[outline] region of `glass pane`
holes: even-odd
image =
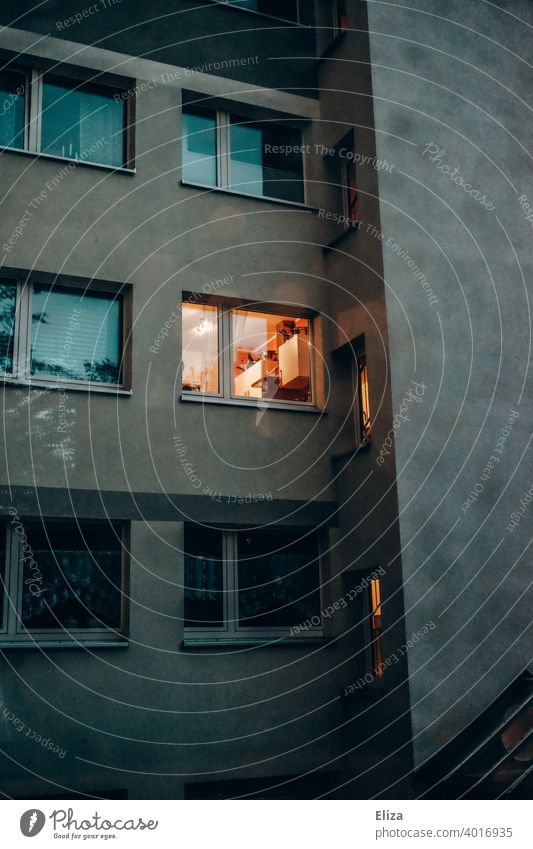
[[[0,526],[0,629],[3,628],[4,622],[3,623],[4,611],[5,589],[6,565],[6,525],[2,523]]]
[[[184,302],[182,312],[182,347],[183,367],[182,386],[184,390],[206,393],[218,393],[219,389],[218,350],[218,311],[216,307],[205,305],[195,305]]]
[[[113,94],[96,87],[86,85],[78,88],[73,84],[49,81],[45,78],[43,89],[41,151],[60,156],[120,167],[125,164],[125,102],[122,98],[115,100]]]
[[[40,376],[114,384],[120,383],[121,336],[121,302],[111,295],[74,293],[69,291],[55,290],[34,285],[32,297],[32,324],[31,373]]]
[[[121,628],[121,546],[119,529],[104,525],[90,524],[58,523],[48,522],[44,528],[42,523],[28,523],[26,527],[27,539],[31,552],[24,555],[22,560],[23,580],[22,624],[26,629],[56,628],[76,629]]]
[[[297,6],[297,0],[229,0],[230,4],[238,7],[252,10],[293,21],[298,21]]]
[[[311,384],[309,320],[235,309],[232,313],[233,353],[233,383],[235,396],[290,401],[308,402],[312,401]]]
[[[262,531],[238,531],[238,578],[239,626],[244,627],[294,627],[320,615],[320,593],[317,537],[313,535],[302,536],[305,532]]]
[[[192,628],[219,627],[224,624],[222,544],[222,532],[201,527],[185,526],[185,585],[184,589],[185,619],[185,627]]]
[[[216,187],[217,183],[217,168],[216,113],[210,110],[206,110],[190,107],[183,111],[182,176],[183,180]]]
[[[247,122],[237,117],[232,117],[230,132],[230,188],[244,193],[303,203],[304,199],[302,154],[301,153],[301,134],[298,130],[278,125]]]
[[[13,368],[13,359],[15,319],[16,301],[16,284],[12,283],[0,283],[0,372],[11,372]]]
[[[14,147],[20,149],[24,148],[25,101],[25,73],[6,71],[0,71],[0,145]]]

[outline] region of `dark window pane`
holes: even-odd
[[[0,71],[0,145],[14,147],[20,149],[24,148],[25,102],[25,74],[20,72]]]
[[[217,179],[216,112],[194,107],[188,107],[183,113],[182,177],[184,180],[204,185],[216,187]]]
[[[125,164],[125,101],[122,97],[115,99],[113,93],[90,85],[77,86],[73,83],[45,80],[43,88],[41,152],[82,160],[120,167]]]
[[[16,284],[12,283],[0,283],[0,372],[11,372],[13,367],[14,330],[15,320],[16,298]]]
[[[34,285],[32,297],[32,353],[31,370],[32,374],[63,379],[81,380],[112,384],[120,384],[121,336],[121,301],[108,294],[78,293]]]
[[[232,117],[230,135],[230,187],[236,191],[254,195],[270,197],[297,202],[304,202],[302,155],[301,150],[301,132],[295,129],[271,124],[262,124],[247,122],[237,117]]]
[[[0,526],[0,629],[3,628],[4,622],[3,623],[5,592],[6,564],[6,526],[2,523]]]
[[[223,625],[224,617],[223,590],[222,532],[199,527],[185,526],[185,627],[193,628],[218,627]]]
[[[25,528],[30,551],[22,554],[23,585],[22,624],[27,629],[57,628],[76,629],[121,628],[121,554],[120,529],[107,525],[81,523],[79,527],[75,524],[47,522],[45,526],[41,523],[26,523]]]
[[[294,627],[320,614],[320,589],[317,539],[315,535],[303,536],[305,532],[253,531],[239,531],[238,536],[238,575],[239,625],[247,627]]]
[[[255,11],[293,21],[298,21],[298,7],[297,0],[229,0],[230,4],[238,7]]]

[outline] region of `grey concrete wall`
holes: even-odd
[[[532,228],[519,201],[533,197],[528,143],[531,135],[530,90],[532,4],[519,0],[488,4],[462,0],[417,2],[405,0],[400,3],[368,3],[377,155],[393,164],[393,172],[378,174],[394,412],[399,410],[413,378],[425,384],[422,403],[411,403],[409,418],[396,433],[395,448],[408,634],[430,617],[438,626],[409,652],[415,755],[419,764],[465,726],[525,667],[531,652],[531,596],[526,594],[530,573],[531,505],[521,512],[518,526],[506,527],[533,483],[528,459],[531,435],[530,297]],[[520,415],[498,443],[512,410]],[[438,300],[431,304],[428,285]],[[363,230],[360,238],[376,238]]]

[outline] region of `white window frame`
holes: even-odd
[[[89,389],[93,391],[131,394],[130,384],[131,358],[130,346],[131,342],[130,313],[129,304],[130,290],[117,291],[104,285],[93,286],[90,290],[96,294],[114,295],[121,305],[121,320],[118,330],[122,345],[120,367],[123,382],[116,384],[95,381],[47,376],[31,375],[32,309],[32,299],[33,285],[51,285],[37,280],[29,280],[8,276],[4,277],[0,276],[0,285],[7,283],[16,284],[16,298],[13,352],[13,368],[11,372],[0,372],[0,378],[5,384],[12,383],[41,387],[54,388],[64,386],[70,389]],[[87,287],[79,287],[69,282],[65,282],[51,286],[51,291],[56,292],[65,291],[71,293],[78,289],[82,294]]]
[[[213,305],[217,306],[218,337],[218,360],[219,374],[218,379],[219,393],[205,393],[181,389],[181,400],[192,400],[204,402],[216,402],[235,405],[255,406],[259,408],[317,410],[315,369],[316,365],[314,334],[314,323],[316,316],[305,310],[302,314],[287,306],[287,313],[282,313],[283,305],[276,307],[267,304],[215,303],[199,294],[196,300],[187,299],[183,293],[182,304],[191,304],[192,306]],[[234,395],[233,362],[233,330],[232,313],[236,310],[283,316],[287,315],[306,319],[309,323],[310,392],[311,400],[307,402],[285,400],[272,398],[248,398]],[[183,347],[181,366],[183,370]]]
[[[128,97],[124,99],[124,138],[125,162],[121,165],[113,165],[64,155],[52,154],[41,151],[42,104],[44,80],[48,73],[35,68],[25,66],[13,65],[12,70],[25,75],[25,110],[24,147],[0,146],[0,150],[22,153],[30,153],[48,159],[73,162],[84,165],[88,165],[114,171],[136,172],[133,166],[133,148],[134,138],[132,117],[134,113],[133,105],[135,96],[133,92],[128,92]],[[72,81],[72,88],[74,89],[87,83],[101,88],[104,93],[109,87],[116,90],[119,86],[111,86],[105,83],[88,79],[69,78],[65,73],[55,75],[51,72],[50,76]]]
[[[182,175],[181,184],[188,186],[194,186],[214,190],[219,190],[256,200],[263,200],[295,206],[308,208],[307,199],[306,162],[305,156],[302,151],[302,174],[301,181],[303,192],[303,202],[290,200],[263,194],[259,195],[247,192],[241,189],[231,187],[231,118],[234,117],[253,122],[253,120],[235,112],[206,106],[201,103],[184,103],[182,107],[182,113],[187,112],[187,108],[196,106],[211,112],[215,115],[216,127],[216,184],[212,185],[186,179]],[[273,125],[283,127],[283,122],[278,122],[266,119],[257,119],[256,123]],[[182,138],[182,150],[186,137],[184,132]],[[300,129],[287,125],[291,129],[297,129],[302,134]]]
[[[128,544],[129,533],[128,522],[112,522],[120,528],[121,542],[121,627],[115,630],[105,627],[90,629],[68,629],[60,627],[53,629],[25,629],[22,624],[23,565],[22,558],[24,541],[13,527],[19,523],[24,527],[25,523],[39,522],[39,517],[20,517],[16,514],[12,517],[3,517],[2,521],[6,529],[6,555],[4,567],[4,582],[0,581],[0,604],[3,596],[3,616],[0,631],[0,650],[6,647],[17,646],[27,647],[32,644],[40,646],[101,644],[114,644],[127,642],[128,614],[127,602],[129,595],[127,590],[129,577]],[[96,525],[99,521],[92,519],[64,519],[46,519],[46,525],[71,523]]]
[[[222,535],[223,603],[223,625],[215,628],[194,628],[184,627],[184,641],[192,640],[196,642],[243,641],[249,640],[255,642],[266,639],[272,640],[286,638],[294,639],[319,638],[323,637],[323,623],[321,614],[323,609],[323,582],[321,578],[323,569],[323,547],[320,532],[313,529],[301,529],[304,535],[311,533],[316,536],[318,553],[319,597],[320,625],[310,625],[303,629],[305,622],[298,622],[291,626],[266,627],[248,626],[239,626],[238,614],[238,533],[230,531],[218,531]]]

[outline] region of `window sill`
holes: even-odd
[[[132,390],[105,384],[91,383],[80,383],[64,381],[49,381],[42,379],[32,379],[30,380],[18,379],[8,375],[0,376],[0,382],[7,386],[11,386],[20,388],[58,390],[95,393],[118,396],[130,397],[132,394]]]
[[[0,652],[6,649],[32,649],[55,648],[65,649],[94,648],[129,648],[129,640],[116,640],[112,641],[83,639],[77,640],[72,639],[68,640],[42,640],[38,638],[31,640],[17,640],[9,641],[0,639]]]
[[[185,187],[198,188],[207,191],[217,192],[221,193],[258,201],[278,204],[292,208],[299,209],[305,212],[311,212],[315,213],[319,212],[319,208],[308,205],[308,204],[261,195],[256,195],[244,192],[240,192],[236,190],[217,186],[210,186],[181,179],[180,184]]]
[[[182,642],[184,648],[239,648],[245,646],[254,646],[271,648],[279,646],[286,647],[294,646],[303,647],[310,647],[329,644],[331,640],[322,636],[297,638],[299,637],[277,637],[267,636],[263,638],[259,637],[227,637],[215,638],[211,637],[207,638],[185,637]]]
[[[5,152],[20,154],[33,157],[33,158],[61,162],[89,167],[107,171],[127,174],[132,175],[137,173],[135,168],[123,166],[116,166],[99,163],[86,160],[77,159],[23,149],[6,146],[0,146],[0,153]]]
[[[321,248],[325,254],[334,249],[341,243],[350,235],[358,232],[360,225],[357,227],[347,227],[341,234],[326,245]]]
[[[229,399],[216,396],[209,396],[198,393],[190,394],[182,393],[179,399],[182,402],[187,402],[207,404],[215,404],[227,406],[254,408],[260,413],[277,410],[285,412],[309,413],[317,415],[326,415],[326,411],[312,405],[298,405],[297,403],[291,404],[281,402],[277,403],[271,403],[259,399],[255,400],[241,399]]]

